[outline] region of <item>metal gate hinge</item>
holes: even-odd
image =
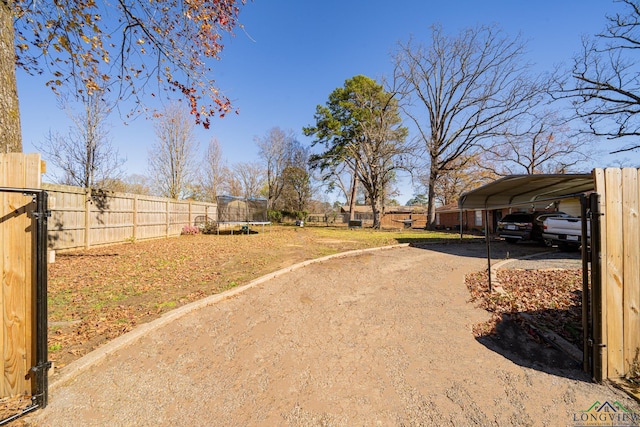
[[[33,217],[38,218],[41,216],[41,213],[36,211],[32,211],[31,214]],[[44,212],[44,216],[47,217],[51,217],[51,210],[47,210]]]
[[[42,370],[48,370],[52,368],[52,363],[51,361],[47,361],[47,362],[34,366],[31,367],[29,371],[35,373]]]

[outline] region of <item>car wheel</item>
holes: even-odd
[[[505,238],[505,241],[508,243],[512,244],[516,244],[518,241],[518,239],[514,238]]]
[[[546,247],[552,247],[553,245],[553,241],[550,239],[544,239],[543,242]]]

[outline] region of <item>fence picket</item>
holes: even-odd
[[[0,246],[1,292],[2,313],[0,335],[3,345],[3,355],[0,362],[3,375],[0,385],[0,397],[8,397],[18,395],[28,395],[33,391],[29,370],[35,363],[33,308],[34,299],[35,273],[32,261],[33,241],[33,222],[31,214],[33,207],[31,198],[20,193],[11,193],[3,192],[0,196]],[[41,162],[38,154],[9,153],[0,155],[0,187],[19,188],[39,188]]]
[[[637,253],[640,246],[640,200],[638,183],[640,170],[626,168],[622,170],[623,198],[623,227],[625,240],[624,245],[624,265],[623,296],[624,306],[623,311],[624,333],[624,353],[625,373],[629,372],[634,362],[638,363],[640,348],[640,258]]]
[[[605,173],[605,182],[607,194],[606,203],[607,256],[605,262],[607,266],[606,282],[607,296],[607,319],[608,371],[609,377],[619,377],[624,375],[623,332],[623,315],[621,307],[623,307],[623,258],[622,254],[624,242],[622,207],[621,170],[617,168],[606,168]]]

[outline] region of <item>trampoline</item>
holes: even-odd
[[[264,232],[264,226],[272,223],[268,221],[267,208],[267,199],[261,198],[246,198],[231,196],[216,196],[218,217],[217,222],[220,225],[226,225],[233,226],[238,225],[242,226],[242,231],[248,234],[252,225],[261,225]]]

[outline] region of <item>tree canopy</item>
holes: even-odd
[[[9,97],[15,96],[15,66],[20,67],[29,73],[50,75],[47,85],[57,92],[65,86],[81,96],[101,91],[109,91],[116,94],[118,99],[131,99],[134,106],[131,115],[145,111],[143,98],[177,95],[185,99],[196,122],[208,128],[211,116],[223,116],[232,109],[230,100],[220,92],[214,79],[208,60],[218,58],[223,46],[223,35],[231,32],[238,22],[239,7],[245,0],[184,1],[174,0],[119,0],[114,2],[87,0],[63,0],[35,2],[28,0],[1,0],[0,5],[0,70],[5,77],[0,83],[0,114],[9,114],[9,108],[15,109]],[[0,121],[4,125],[20,118],[4,116]],[[10,141],[0,141],[5,146],[9,146]]]
[[[397,170],[404,168],[403,157],[412,153],[412,147],[405,142],[408,131],[402,125],[397,101],[392,93],[386,92],[381,85],[369,77],[359,75],[345,81],[344,86],[336,89],[331,93],[325,106],[317,106],[315,115],[316,125],[304,128],[305,135],[316,137],[313,144],[323,144],[325,151],[311,156],[310,160],[312,167],[325,171],[335,170],[341,164],[345,163],[364,187],[372,207],[374,219],[374,228],[379,226],[379,217],[389,185],[395,180]],[[329,179],[330,174],[324,177]]]

